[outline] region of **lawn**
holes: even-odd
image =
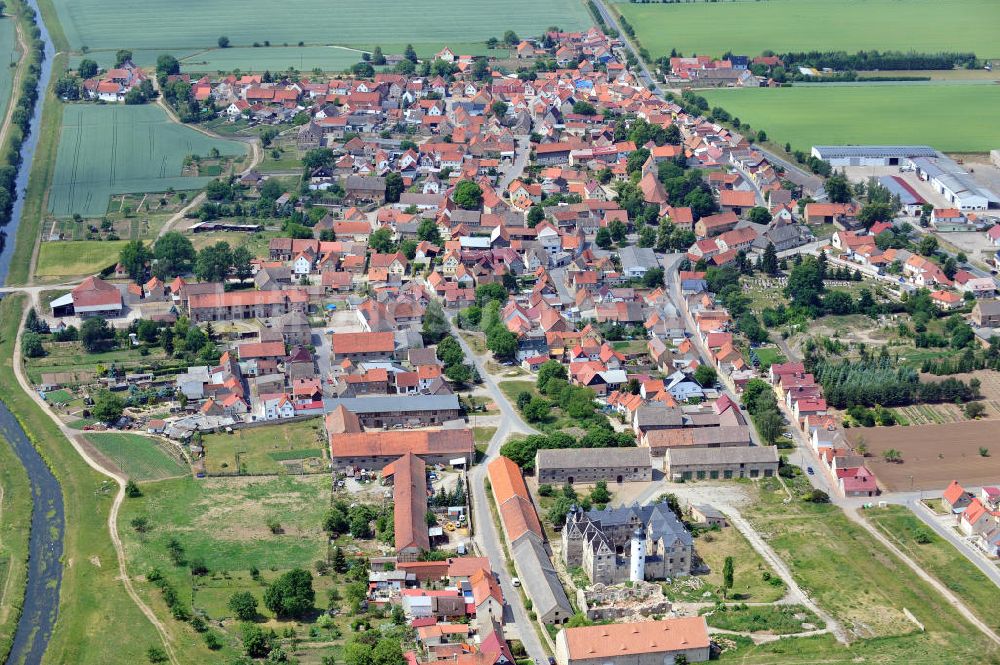
[[[773,364],[786,362],[786,359],[777,347],[763,347],[755,349],[758,358],[760,362],[760,370],[765,371]]]
[[[488,427],[473,427],[474,440],[477,445],[481,444],[485,445],[489,443],[498,428],[492,426]]]
[[[995,121],[993,111],[1000,103],[1000,85],[956,85],[938,84],[916,85],[863,84],[851,86],[805,86],[771,89],[724,89],[698,92],[713,106],[720,106],[757,129],[764,129],[772,139],[806,151],[819,144],[927,144],[946,152],[985,152],[1000,144],[1000,126]],[[939,108],[949,108],[949,122],[941,123]],[[633,5],[637,7],[652,7],[656,5]]]
[[[211,179],[206,177],[185,177],[181,176],[184,158],[190,155],[206,155],[214,148],[225,156],[243,156],[246,151],[245,144],[212,138],[169,120],[161,107],[154,105],[135,106],[75,104],[65,107],[54,176],[48,199],[49,210],[54,216],[65,217],[78,213],[86,217],[97,217],[106,213],[110,196],[127,192],[162,192],[168,189],[189,190],[202,188]]]
[[[993,582],[950,544],[927,527],[908,509],[902,506],[889,506],[883,509],[865,511],[864,516],[881,530],[905,553],[926,571],[935,577],[968,605],[977,616],[995,630],[1000,629],[1000,620],[996,613],[998,590]],[[918,542],[918,538],[930,541],[925,543]]]
[[[858,651],[898,649],[915,657],[909,662],[961,662],[964,657],[982,662],[983,653],[973,656],[971,649],[985,649],[985,639],[959,616],[939,594],[909,571],[857,524],[848,520],[840,508],[827,504],[811,504],[798,497],[806,487],[804,479],[800,477],[792,483],[796,496],[790,503],[782,503],[785,495],[776,479],[767,479],[760,484],[760,500],[745,514],[788,566],[799,584],[813,600],[835,617],[848,632]],[[917,628],[905,615],[904,608],[927,628],[924,634],[917,633]],[[888,659],[865,662],[900,662]],[[750,662],[777,662],[781,661],[752,660]]]
[[[759,603],[777,601],[785,595],[786,587],[736,528],[730,526],[722,529],[697,533],[694,540],[695,554],[709,567],[709,574],[680,579],[664,587],[668,597],[673,600],[685,602],[710,602],[723,599],[715,592],[723,586],[723,572],[725,557],[732,556],[734,560],[734,586],[727,600]],[[778,581],[764,580],[765,576]]]
[[[248,474],[277,474],[289,471],[308,472],[315,473],[325,471],[328,465],[324,462],[325,440],[321,419],[315,418],[290,423],[272,424],[258,427],[237,429],[232,433],[219,433],[206,435],[204,439],[206,470],[210,475],[235,475],[239,469]],[[300,461],[301,469],[289,469],[282,461]]]
[[[535,382],[522,380],[499,381],[498,387],[504,394],[512,404],[516,404],[518,395],[523,392],[527,392],[533,396],[539,396]]]
[[[166,4],[152,0],[139,0],[131,4],[128,11],[102,0],[61,0],[55,5],[59,20],[71,48],[112,49],[126,46],[137,49],[215,48],[220,35],[227,35],[233,47],[251,46],[253,42],[296,45],[300,40],[310,45],[370,43],[374,39],[402,43],[411,42],[434,43],[479,41],[511,29],[524,36],[540,34],[546,27],[556,25],[565,30],[582,30],[593,23],[583,3],[578,0],[553,0],[543,3],[526,0],[509,0],[503,3],[475,0],[452,3],[442,0],[428,0],[418,3],[401,0],[385,0],[375,5],[365,0],[344,0],[333,7],[320,7],[308,0],[289,0],[280,6],[280,20],[275,14],[275,5],[265,0],[252,0],[238,4],[215,0],[181,0]]]
[[[133,434],[101,433],[86,434],[86,439],[103,454],[109,458],[131,479],[138,481],[159,480],[187,473],[187,467],[164,449],[162,444],[149,437]]]
[[[99,272],[105,268],[117,263],[120,251],[128,241],[95,241],[82,240],[78,241],[62,241],[44,242],[40,243],[35,275],[41,277],[63,277],[89,275]]]
[[[802,51],[915,50],[928,53],[943,51],[973,51],[980,57],[1000,56],[994,30],[1000,23],[1000,5],[992,0],[873,0],[772,0],[763,3],[744,0],[735,2],[704,2],[661,4],[635,4],[623,2],[614,6],[635,28],[641,42],[655,57],[668,54],[673,48],[685,55],[704,54],[720,56],[726,51],[755,56],[767,49],[777,52]]]
[[[752,606],[741,605],[715,607],[703,611],[709,626],[733,631],[778,634],[792,634],[825,627],[825,623],[808,609],[801,605]],[[804,623],[812,626],[803,627]]]
[[[210,619],[219,620],[231,617],[226,603],[233,592],[248,589],[260,600],[264,584],[289,568],[299,567],[311,570],[315,561],[327,555],[326,536],[322,529],[322,517],[331,502],[329,477],[287,478],[213,478],[198,480],[188,477],[142,485],[143,496],[125,502],[119,520],[121,535],[128,554],[128,568],[135,577],[157,567],[174,588],[185,607],[205,611]],[[160,591],[140,577],[137,581],[138,591],[184,640],[202,641],[189,625],[171,619]],[[233,662],[239,628],[237,623],[222,627],[212,621],[213,629],[226,632],[226,647],[218,654],[200,659],[182,658],[182,662]],[[175,538],[182,548],[185,565],[177,566],[168,555],[167,543]],[[328,578],[314,577],[318,605],[326,601],[322,589],[330,585]],[[205,576],[193,576],[187,563],[203,562],[209,571]],[[144,519],[148,529],[142,534],[130,526],[135,519]],[[261,570],[261,581],[253,581],[248,573],[253,567]],[[258,611],[266,619],[274,619],[260,602]],[[280,524],[279,533],[273,533],[268,524],[272,521]]]

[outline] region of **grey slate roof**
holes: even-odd
[[[648,448],[592,448],[546,449],[538,450],[536,454],[536,469],[557,469],[564,468],[568,469],[586,467],[647,467],[651,466],[650,452]]]
[[[717,448],[670,448],[666,450],[666,459],[667,465],[692,465],[725,463],[729,464],[778,462],[778,449],[774,446],[732,446]]]
[[[327,410],[332,410],[341,405],[357,415],[402,411],[412,412],[459,409],[459,403],[458,396],[453,395],[402,395],[370,396],[327,400]]]
[[[560,609],[571,616],[573,611],[557,573],[539,539],[535,537],[522,537],[512,547],[512,554],[517,564],[517,569],[521,576],[522,586],[532,601],[534,611],[543,619],[551,612]]]
[[[683,413],[679,408],[662,405],[641,405],[636,412],[636,423],[639,428],[648,427],[674,427],[679,428],[683,426]]]

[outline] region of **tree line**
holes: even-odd
[[[805,66],[820,69],[828,68],[836,71],[913,70],[950,70],[956,68],[974,69],[978,64],[978,60],[974,52],[948,52],[930,53],[891,51],[863,50],[853,53],[842,51],[815,51],[783,53],[779,56],[787,67]]]

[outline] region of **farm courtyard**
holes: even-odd
[[[201,189],[211,177],[183,177],[184,158],[193,155],[207,156],[214,147],[221,155],[238,157],[246,154],[246,147],[239,142],[215,139],[169,120],[162,108],[156,105],[132,106],[88,105],[77,104],[65,106],[53,181],[48,200],[49,211],[58,218],[77,214],[92,218],[106,214],[111,195],[129,192],[161,192],[169,189],[186,190]]]

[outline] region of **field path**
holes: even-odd
[[[114,480],[118,485],[118,491],[114,499],[108,518],[108,526],[112,542],[118,560],[119,576],[129,596],[159,633],[169,659],[172,665],[180,665],[166,628],[150,607],[139,597],[128,574],[124,549],[117,528],[117,521],[121,505],[125,497],[126,478],[108,469],[96,461],[81,442],[78,433],[67,426],[50,410],[44,400],[32,387],[23,371],[22,340],[25,319],[29,310],[25,308],[15,342],[13,368],[21,389],[32,398],[56,425],[81,457],[90,467]]]
[[[0,145],[5,143],[11,126],[13,113],[16,107],[16,99],[26,67],[28,48],[27,42],[24,37],[20,23],[15,21],[17,41],[21,54],[12,82],[11,95],[2,124],[0,127]],[[15,17],[5,14],[8,19],[13,21]]]

